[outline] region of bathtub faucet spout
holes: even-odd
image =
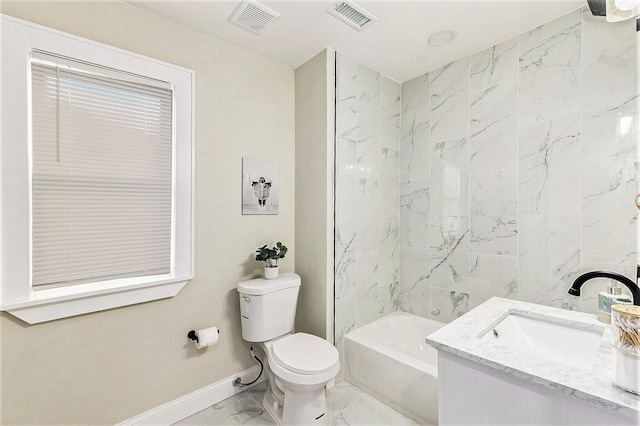
[[[640,287],[630,279],[620,274],[612,272],[602,271],[592,271],[583,274],[576,279],[573,284],[568,293],[575,296],[579,296],[581,287],[585,282],[594,278],[607,278],[618,281],[629,289],[632,295],[633,304],[640,306]],[[638,274],[640,274],[640,266],[637,267]]]

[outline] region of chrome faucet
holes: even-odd
[[[615,280],[626,286],[631,292],[634,305],[640,306],[640,287],[630,279],[620,274],[612,272],[602,271],[592,271],[580,275],[574,282],[568,293],[575,296],[579,296],[581,286],[587,281],[594,278],[607,278]],[[640,276],[640,265],[637,266],[637,275]]]

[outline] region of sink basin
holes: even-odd
[[[586,369],[590,369],[594,364],[605,328],[599,325],[570,321],[565,319],[518,310],[510,310],[491,326],[481,332],[478,336],[481,340],[500,346],[506,347],[570,366]]]

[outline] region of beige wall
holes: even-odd
[[[280,240],[289,246],[290,253],[280,264],[284,271],[293,271],[295,263],[294,205],[295,201],[295,91],[294,71],[272,61],[115,1],[87,2],[16,2],[3,0],[0,7],[2,13],[192,69],[196,71],[196,125],[195,278],[174,298],[30,326],[5,313],[0,316],[1,349],[1,424],[110,424],[124,420],[241,371],[254,365],[241,338],[236,288],[236,283],[260,273],[261,265],[250,258],[251,253],[260,245]],[[276,216],[241,216],[241,168],[243,156],[278,160],[280,165],[280,214]],[[212,326],[222,329],[218,346],[198,351],[186,340],[188,329]]]
[[[333,177],[334,155],[333,149],[335,105],[335,54],[333,50],[326,49],[295,70],[296,108],[296,244],[297,252],[295,270],[302,278],[296,325],[297,330],[325,337],[333,344]]]

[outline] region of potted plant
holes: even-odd
[[[273,279],[278,277],[278,260],[284,258],[288,250],[286,246],[278,241],[275,247],[269,248],[266,244],[256,250],[256,261],[261,261],[265,262],[265,279]]]

